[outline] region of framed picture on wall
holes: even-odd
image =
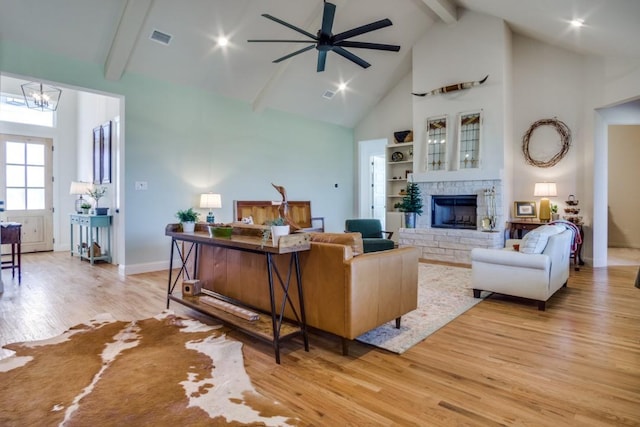
[[[111,138],[111,121],[108,122],[93,129],[93,182],[96,184],[102,184],[111,183],[111,169],[111,147],[112,143]]]
[[[537,217],[536,206],[536,201],[514,201],[514,216],[517,218],[533,218]]]

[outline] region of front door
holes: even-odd
[[[0,174],[0,199],[5,201],[5,213],[6,221],[22,223],[22,252],[53,251],[52,176],[52,156],[53,144],[51,139],[13,135],[0,134],[0,164],[4,170]]]

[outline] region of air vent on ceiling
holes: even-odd
[[[329,99],[331,99],[335,96],[336,92],[330,90],[326,90],[322,96],[323,96],[323,98],[331,100]]]
[[[169,44],[172,38],[172,36],[170,35],[157,30],[153,30],[152,35],[151,33],[150,39],[162,44],[167,45]]]

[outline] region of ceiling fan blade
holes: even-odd
[[[259,40],[254,39],[250,40],[247,40],[247,42],[275,42],[294,43],[318,43],[314,40],[277,40],[261,39]]]
[[[340,41],[363,34],[383,28],[392,25],[392,22],[388,19],[384,19],[378,21],[355,28],[338,34],[334,36],[333,40],[336,42]]]
[[[349,41],[341,41],[334,44],[334,46],[348,47],[353,48],[361,48],[379,50],[399,52],[401,46],[395,45],[363,42]]]
[[[272,61],[274,63],[278,63],[297,55],[309,50],[315,48],[315,45],[311,45],[294,52]]]
[[[331,35],[332,28],[334,20],[336,8],[335,4],[324,2],[324,9],[322,21],[321,32],[322,34]]]
[[[368,68],[371,64],[370,64],[357,56],[351,53],[339,46],[334,46],[333,51],[334,52],[342,56],[347,59],[348,59],[364,68]]]
[[[327,55],[327,51],[318,51],[317,70],[317,72],[321,72],[325,70],[326,59]]]
[[[315,40],[317,40],[317,36],[314,35],[302,29],[284,21],[271,15],[267,14],[262,14],[262,16],[289,28],[302,34]]]

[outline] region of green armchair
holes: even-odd
[[[364,253],[380,251],[391,249],[395,246],[394,242],[390,239],[394,232],[391,232],[382,230],[381,223],[379,219],[347,219],[345,223],[345,232],[360,232],[363,239],[363,243]]]

